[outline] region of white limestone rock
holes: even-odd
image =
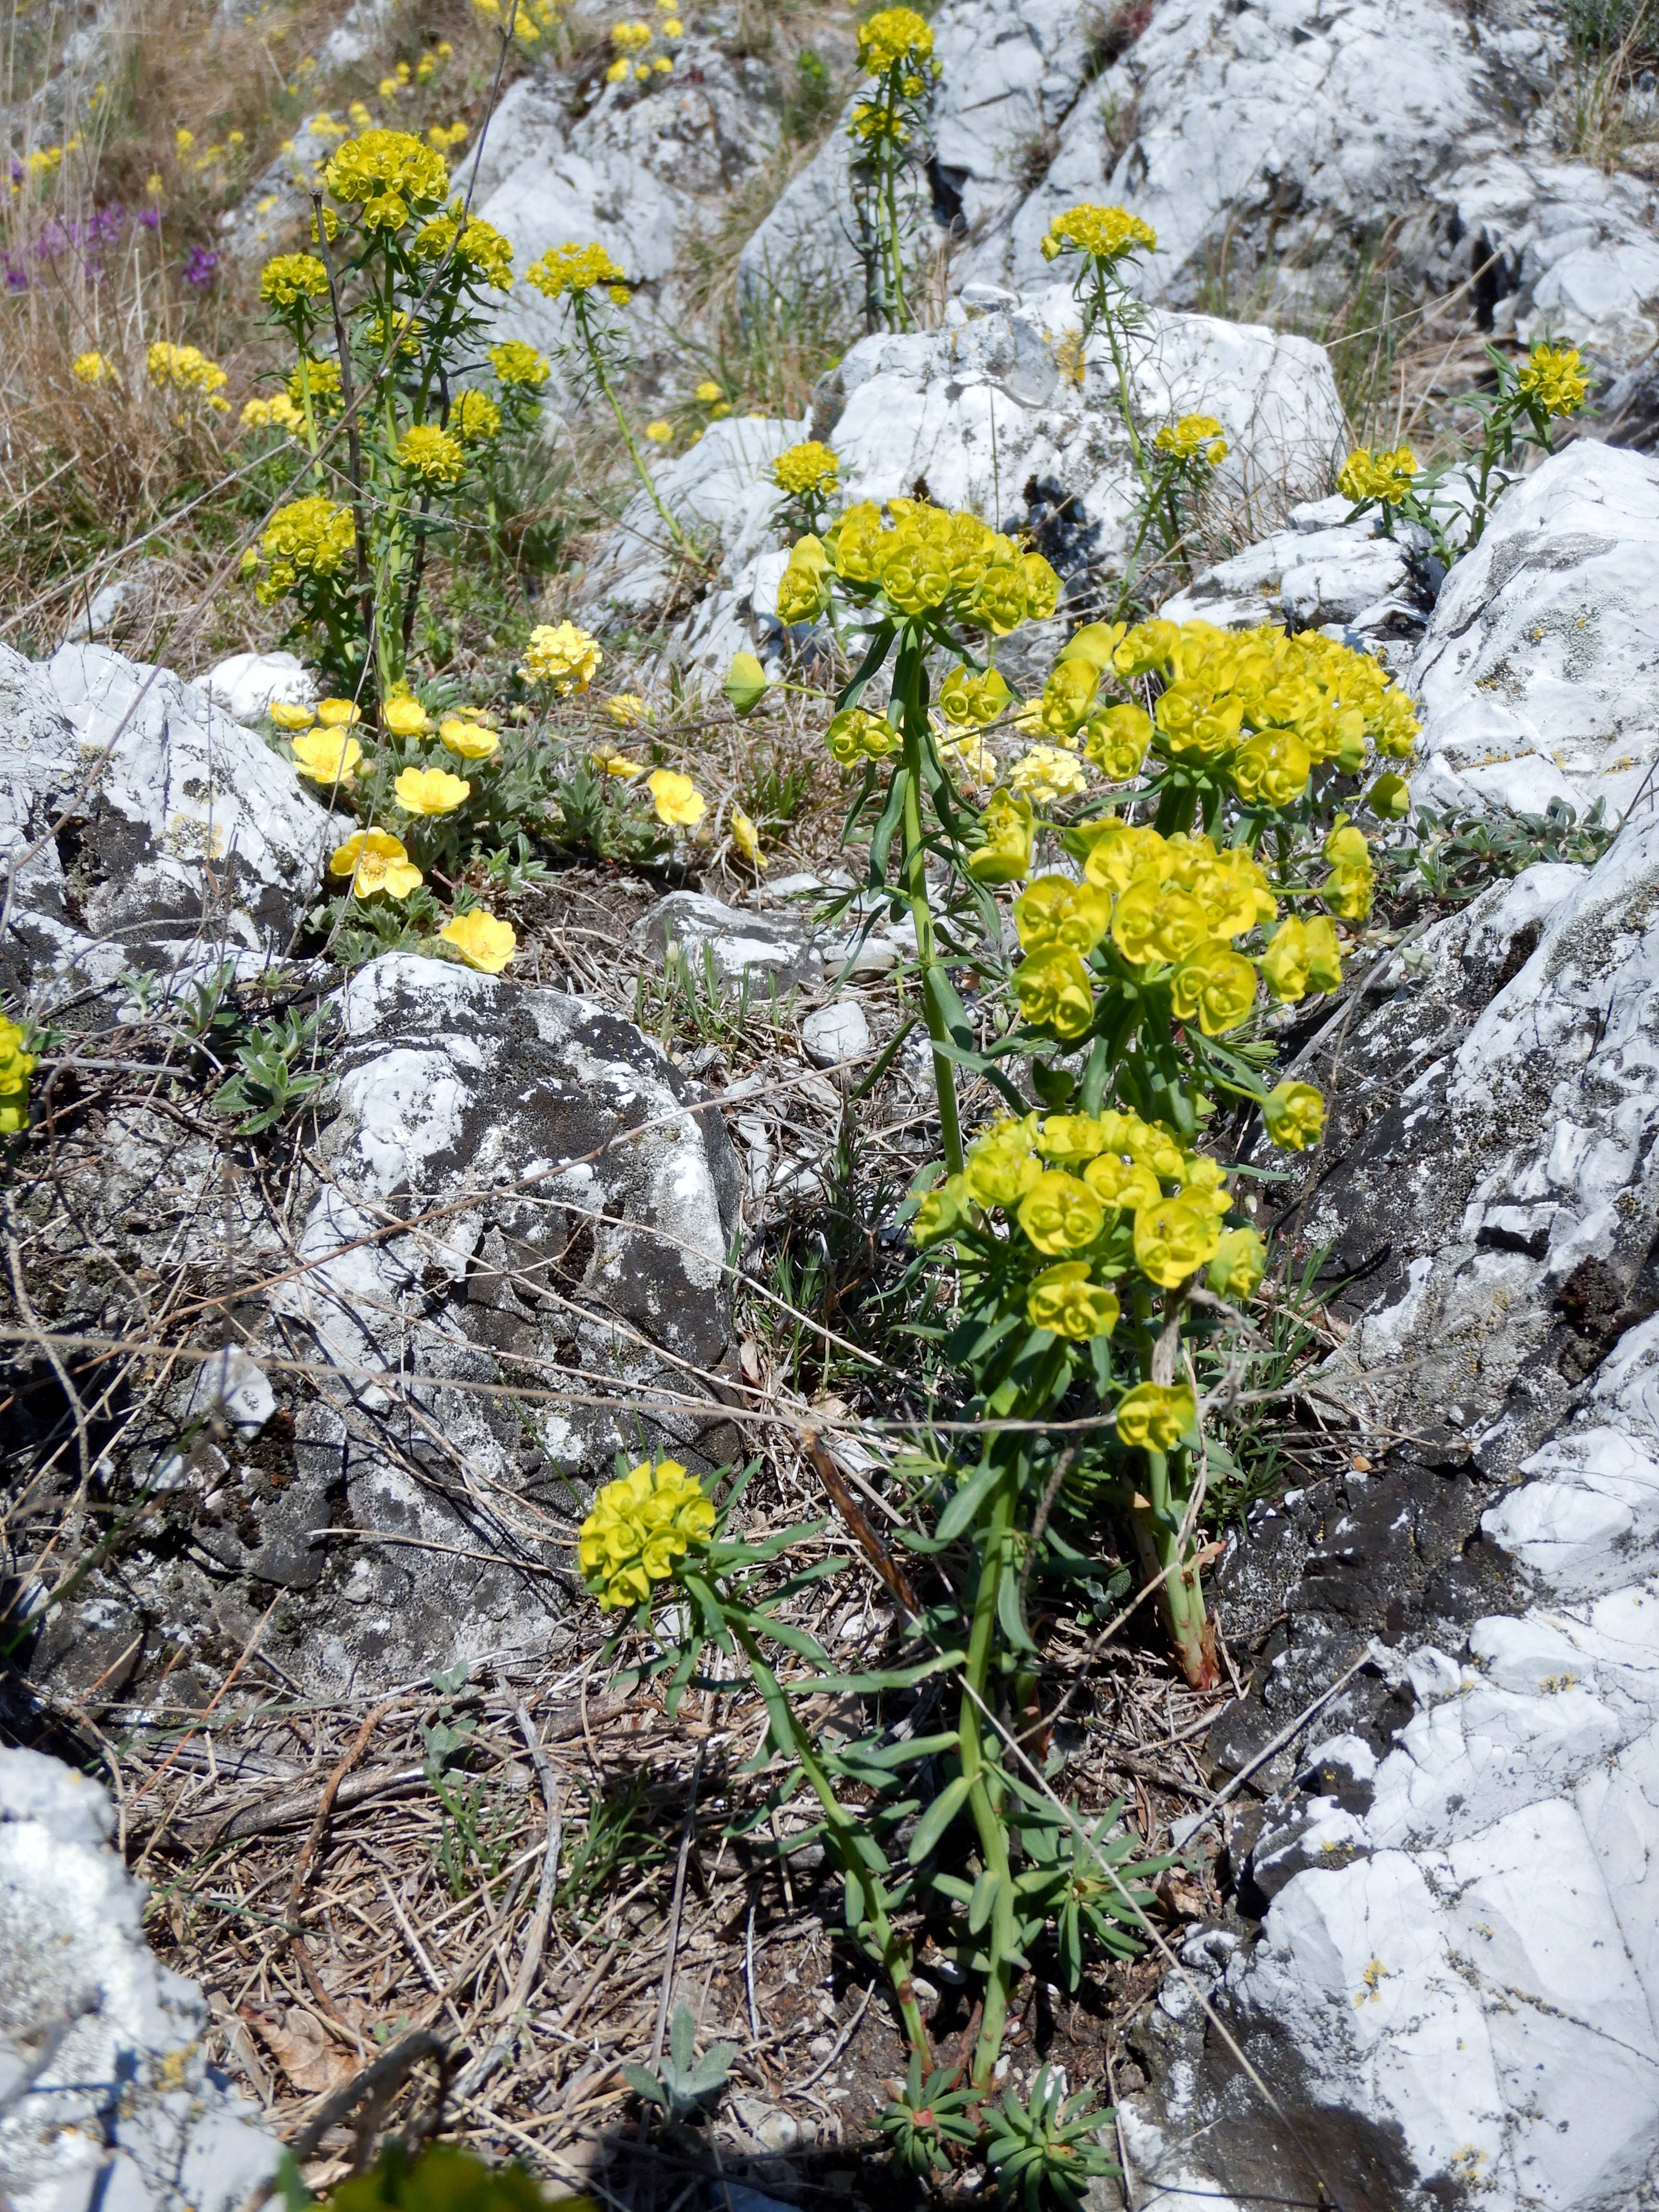
[[[256,722],[274,701],[292,705],[313,705],[319,694],[316,678],[293,653],[277,652],[238,653],[216,665],[204,677],[192,680],[191,687],[240,722]]]
[[[634,933],[641,943],[682,960],[696,980],[710,975],[718,988],[730,992],[745,988],[761,998],[822,981],[825,953],[816,926],[804,915],[740,911],[702,893],[679,890],[664,896],[642,919]]]
[[[816,1067],[827,1068],[861,1060],[871,1051],[872,1035],[866,1011],[856,999],[839,999],[809,1013],[801,1023],[801,1042],[808,1058]]]
[[[284,951],[316,890],[333,831],[330,816],[302,789],[294,768],[173,672],[149,668],[96,645],[65,647],[39,665],[0,648],[0,851],[30,850],[14,889],[4,957],[16,980],[73,969],[87,982],[108,983],[125,967],[160,969],[226,958],[258,968]]]
[[[1410,678],[1423,715],[1422,762],[1413,771],[1413,792],[1427,804],[1540,812],[1558,798],[1583,814],[1599,799],[1615,819],[1632,804],[1659,755],[1659,459],[1585,441],[1571,444],[1504,494],[1479,545],[1454,567],[1441,593]]]
[[[1434,259],[1432,188],[1458,164],[1507,149],[1516,119],[1547,92],[1552,46],[1530,10],[1496,9],[1473,39],[1464,13],[1437,0],[1341,0],[1314,19],[1293,0],[1235,7],[1227,0],[1164,0],[1138,40],[1079,97],[1060,129],[1055,155],[1042,181],[969,248],[961,273],[1024,286],[1038,277],[1041,238],[1055,214],[1080,200],[1122,201],[1152,224],[1160,244],[1146,265],[1146,296],[1191,305],[1222,255],[1235,283],[1263,269],[1277,304],[1290,307],[1352,268],[1358,252],[1405,220],[1395,249],[1407,265]]]
[[[288,1490],[296,1534],[329,1526],[337,1505],[349,1526],[388,1536],[357,1549],[343,1591],[321,1595],[297,1664],[313,1681],[364,1686],[501,1650],[541,1647],[561,1604],[569,1532],[618,1451],[659,1447],[699,1468],[719,1463],[734,1447],[716,1406],[701,1407],[695,1374],[720,1363],[730,1324],[724,1267],[738,1206],[738,1166],[719,1114],[633,1024],[580,1000],[401,952],[384,956],[354,975],[335,999],[341,1025],[318,1152],[327,1179],[311,1188],[297,1250],[306,1270],[273,1297],[270,1342],[327,1364],[295,1412],[296,1474]],[[294,1564],[270,1577],[310,1587],[322,1572],[320,1555],[296,1542]],[[413,1413],[377,1379],[390,1370],[420,1377]]]
[[[1340,499],[1307,503],[1288,517],[1290,526],[1210,568],[1158,610],[1170,621],[1202,619],[1231,629],[1288,622],[1298,629],[1333,626],[1367,641],[1385,637],[1419,637],[1426,621],[1429,596],[1412,564],[1427,548],[1426,532],[1401,524],[1394,537],[1382,535],[1375,511],[1349,524],[1350,503]],[[1327,508],[1335,509],[1338,520],[1324,520]]]
[[[868,337],[852,348],[822,386],[811,429],[834,443],[848,501],[910,495],[920,482],[940,506],[969,507],[1005,528],[1024,528],[1033,511],[1069,496],[1068,533],[1091,573],[1111,574],[1127,553],[1137,483],[1115,398],[1115,374],[1103,336],[1085,346],[1069,287],[1054,286],[1022,301],[975,313],[956,305],[943,330]],[[1328,356],[1310,341],[1206,317],[1152,313],[1129,343],[1134,404],[1142,420],[1157,422],[1200,408],[1223,422],[1231,451],[1218,474],[1218,495],[1269,510],[1327,487],[1346,433]],[[737,647],[771,653],[780,644],[775,591],[784,565],[769,461],[810,428],[805,422],[745,421],[714,424],[691,452],[658,472],[657,487],[670,508],[723,553],[713,589],[676,632],[678,653],[697,665],[722,672]],[[591,599],[621,612],[666,600],[679,565],[661,521],[641,494],[594,562],[586,586]]]
[[[1446,275],[1472,280],[1478,299],[1488,303],[1495,331],[1531,343],[1540,339],[1576,345],[1613,370],[1630,370],[1659,343],[1659,245],[1654,232],[1659,205],[1652,182],[1579,163],[1555,161],[1524,152],[1495,155],[1457,169],[1436,192],[1440,224],[1448,243]]]
[[[198,1987],[158,1964],[142,1931],[143,1887],[128,1875],[110,1841],[113,1821],[106,1791],[57,1760],[33,1751],[0,1748],[0,2172],[12,2212],[91,2212],[102,2204],[126,2212],[239,2212],[252,2189],[272,2176],[281,2146],[257,2124],[255,2111],[209,2069],[201,2052],[208,2012]]]
[[[1659,1121],[1659,820],[1634,817],[1595,871],[1536,868],[1425,939],[1419,981],[1402,969],[1345,1037],[1348,1116],[1328,1139],[1305,1231],[1311,1243],[1342,1243],[1350,1214],[1394,1243],[1386,1288],[1325,1370],[1324,1382],[1392,1436],[1451,1460],[1460,1440],[1487,1478],[1506,1479],[1480,1526],[1519,1569],[1512,1608],[1473,1618],[1462,1642],[1409,1649],[1392,1661],[1416,1708],[1378,1756],[1340,1734],[1304,1754],[1300,1821],[1275,1835],[1261,1872],[1271,1899],[1260,1940],[1237,1951],[1211,1996],[1340,2197],[1415,2212],[1462,2200],[1510,2212],[1615,2212],[1647,2202],[1659,2177],[1659,1971],[1652,1869],[1659,1861],[1659,1324],[1647,1271],[1658,1200],[1650,1165]],[[1125,2108],[1137,2183],[1173,2203],[1251,2203],[1267,2183],[1311,2178],[1229,2061],[1198,2056],[1165,2069],[1156,2096]],[[1474,1012],[1413,1080],[1440,1012]]]

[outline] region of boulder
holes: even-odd
[[[1615,819],[1644,792],[1659,750],[1659,461],[1583,440],[1569,446],[1504,492],[1478,546],[1451,569],[1409,678],[1423,714],[1422,757],[1413,775],[1415,795],[1431,805],[1543,812],[1552,799],[1565,799],[1582,814],[1600,799]]]
[[[821,983],[826,955],[819,933],[810,921],[798,915],[741,912],[702,893],[678,890],[660,900],[636,926],[635,936],[663,954],[676,953],[697,982],[708,975],[722,991],[747,990],[761,998]]]
[[[1339,496],[1293,507],[1286,527],[1201,572],[1190,586],[1159,607],[1160,617],[1171,621],[1201,619],[1228,628],[1249,628],[1272,623],[1298,629],[1322,628],[1365,645],[1420,639],[1433,599],[1426,562],[1428,533],[1410,525],[1398,525],[1393,537],[1382,534],[1376,510],[1350,523],[1351,503]]]
[[[1337,1112],[1291,1223],[1309,1249],[1325,1247],[1353,1325],[1318,1380],[1326,1413],[1349,1406],[1376,1459],[1278,1509],[1243,1547],[1279,1546],[1266,1572],[1277,1620],[1261,1644],[1261,1699],[1292,1717],[1370,1644],[1371,1665],[1309,1729],[1255,1836],[1245,1821],[1229,1843],[1260,1932],[1218,1952],[1195,1978],[1278,2103],[1271,2113],[1204,2021],[1192,1990],[1169,1984],[1149,2040],[1155,2087],[1125,2112],[1139,2181],[1232,2204],[1317,2179],[1340,2201],[1420,2210],[1450,2201],[1597,2212],[1641,2202],[1659,2170],[1659,1971],[1650,1884],[1659,1847],[1659,1301],[1651,1161],[1659,1116],[1659,821],[1635,817],[1594,871],[1541,866],[1493,890],[1382,969],[1357,1013],[1332,1022],[1302,1069],[1335,1093]],[[1225,1765],[1240,1764],[1241,1730],[1212,1739]],[[1401,1594],[1368,1588],[1368,1547]]]
[[[1078,201],[1123,201],[1152,224],[1160,243],[1146,264],[1146,295],[1186,307],[1212,289],[1218,264],[1235,288],[1258,281],[1275,306],[1291,310],[1341,289],[1363,254],[1391,230],[1397,261],[1425,270],[1438,256],[1433,188],[1476,153],[1504,151],[1522,118],[1548,94],[1555,52],[1533,11],[1500,4],[1472,38],[1466,15],[1440,0],[1346,0],[1313,20],[1292,0],[1237,8],[1225,0],[1164,0],[1139,35],[1084,91],[1054,134],[1045,173],[968,247],[963,276],[1025,286],[1038,278],[1041,238],[1055,215]]]
[[[99,1785],[40,1752],[0,1748],[0,2167],[12,2212],[89,2212],[104,2204],[129,2212],[239,2212],[255,2187],[272,2178],[281,2147],[202,2057],[209,2011],[198,1986],[159,1965],[143,1933],[143,1887],[129,1876],[110,1840],[113,1822],[108,1794]]]
[[[1020,198],[1023,176],[1090,94],[1087,11],[1064,0],[949,0],[931,17],[942,75],[932,103],[931,154],[913,176],[914,219],[928,245],[998,231]],[[863,295],[843,112],[811,161],[793,178],[744,246],[738,267],[745,289],[792,298],[805,286],[837,288],[854,301]]]
[[[165,969],[226,960],[258,969],[285,951],[316,892],[334,826],[287,763],[173,672],[143,666],[96,645],[64,647],[42,665],[0,647],[0,854],[17,854],[3,955],[14,983],[72,970],[85,981],[105,986],[127,969]]]
[[[288,652],[241,653],[216,665],[205,676],[194,679],[191,686],[239,721],[253,722],[265,713],[273,701],[296,705],[312,705],[319,696],[318,682],[296,656]]]
[[[1008,304],[977,310],[954,301],[940,331],[862,339],[821,383],[811,422],[722,422],[655,479],[664,500],[710,547],[715,570],[708,595],[675,629],[676,651],[697,665],[722,672],[737,647],[775,654],[782,642],[775,602],[787,548],[769,471],[774,456],[807,431],[834,444],[845,498],[881,500],[924,491],[940,506],[969,507],[1006,529],[1030,530],[1081,605],[1127,558],[1139,485],[1116,403],[1116,376],[1106,338],[1097,332],[1085,347],[1071,288],[1061,284]],[[1342,410],[1326,354],[1308,340],[1206,317],[1150,313],[1127,344],[1138,419],[1153,425],[1200,410],[1222,421],[1231,451],[1216,479],[1219,501],[1270,512],[1326,489],[1346,438]],[[591,598],[620,613],[666,603],[684,564],[644,495],[635,497],[589,572]]]

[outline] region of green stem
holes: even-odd
[[[600,353],[584,314],[578,313],[579,328],[595,379],[609,405],[640,483],[682,555],[691,558],[691,549],[681,526],[665,504],[657,489],[632,434],[605,370]]]
[[[1161,1576],[1158,1602],[1180,1664],[1189,1684],[1197,1688],[1212,1687],[1217,1677],[1213,1638],[1197,1566],[1182,1560],[1182,1531],[1185,1501],[1172,1488],[1168,1456],[1149,1449],[1146,1453],[1148,1501],[1131,1505],[1131,1516],[1138,1547],[1149,1577]]]
[[[902,818],[904,895],[912,914],[922,980],[925,1018],[933,1045],[933,1064],[940,1116],[942,1146],[947,1175],[962,1171],[963,1152],[952,1061],[941,1048],[951,1041],[941,996],[933,983],[943,976],[928,897],[921,820],[922,751],[927,720],[926,702],[919,695],[924,675],[921,652],[914,647],[900,655],[894,676],[902,703],[903,742],[902,759],[907,780]]]
[[[985,1754],[981,1727],[989,1705],[987,1694],[1002,1577],[1010,1570],[1009,1550],[1016,1504],[1017,1468],[1010,1464],[995,1486],[984,1528],[978,1581],[975,1589],[959,1721],[961,1770],[970,1784],[968,1802],[975,1822],[984,1867],[997,1877],[997,1894],[985,1935],[988,1966],[980,2031],[970,2075],[975,2087],[988,2087],[1003,2041],[1013,1972],[1008,1954],[1014,1948],[1012,1874],[995,1769]]]
[[[1121,342],[1120,319],[1116,307],[1103,296],[1097,318],[1104,323],[1116,378],[1118,409],[1129,439],[1134,465],[1149,499],[1152,494],[1145,455],[1131,398],[1129,374]]]
[[[931,2065],[930,2045],[911,1978],[910,1945],[892,1928],[878,1875],[866,1862],[865,1852],[872,1844],[839,1802],[807,1732],[798,1723],[782,1686],[761,1653],[751,1631],[728,1613],[726,1620],[758,1685],[762,1686],[769,1711],[786,1717],[790,1741],[779,1747],[797,1762],[817,1798],[848,1883],[856,1893],[860,1925],[869,1931],[866,1939],[890,1980],[907,2036],[926,2067]]]

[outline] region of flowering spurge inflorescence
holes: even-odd
[[[920,162],[930,94],[942,71],[933,54],[933,31],[925,18],[908,8],[883,9],[867,19],[857,32],[860,66],[872,81],[871,95],[855,103],[846,127],[853,145],[849,169],[865,280],[866,325],[871,329],[910,327],[907,244],[919,217]]]
[[[1449,566],[1480,541],[1497,497],[1513,478],[1513,465],[1526,447],[1551,452],[1554,422],[1580,410],[1588,394],[1588,380],[1577,350],[1540,342],[1520,364],[1492,346],[1486,348],[1492,371],[1488,390],[1464,394],[1458,404],[1475,410],[1483,424],[1480,450],[1425,470],[1408,445],[1388,449],[1359,448],[1350,453],[1337,477],[1337,490],[1353,502],[1354,517],[1377,507],[1384,533],[1391,536],[1397,518],[1426,530],[1437,556]],[[1462,490],[1450,502],[1443,499],[1441,488],[1450,477],[1460,480]]]
[[[618,398],[615,385],[629,358],[625,325],[616,311],[628,305],[631,294],[627,275],[600,242],[580,245],[573,241],[547,251],[526,271],[526,281],[552,301],[564,301],[568,310],[570,337],[558,348],[572,386],[580,392],[586,387],[605,398],[641,483],[679,552],[690,550],[684,528],[662,500]]]
[[[8,1018],[0,1017],[0,1134],[17,1134],[28,1127],[28,1084],[38,1063],[37,1055],[23,1050],[25,1030]]]
[[[324,168],[308,249],[275,256],[261,271],[260,291],[272,322],[292,341],[295,359],[282,395],[251,403],[242,415],[244,431],[290,430],[309,448],[317,489],[278,514],[249,568],[265,601],[293,597],[300,623],[323,630],[325,662],[355,693],[367,659],[374,673],[370,697],[393,698],[400,685],[431,533],[447,524],[451,504],[466,495],[504,431],[531,428],[549,367],[533,348],[514,341],[488,349],[497,392],[474,386],[486,305],[513,284],[512,244],[451,193],[445,150],[410,132],[372,127],[340,134]]]

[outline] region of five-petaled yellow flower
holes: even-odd
[[[354,781],[354,771],[362,757],[361,741],[338,729],[324,728],[295,733],[290,739],[290,747],[298,774],[317,782],[349,787]]]
[[[440,939],[452,946],[469,965],[490,975],[499,974],[512,958],[516,949],[516,933],[510,924],[477,908],[451,919],[439,932]]]
[[[331,874],[352,878],[350,889],[356,896],[365,898],[382,891],[394,899],[403,899],[422,883],[422,872],[410,861],[405,848],[395,836],[378,829],[356,832],[333,852],[330,864]]]
[[[690,829],[695,827],[706,811],[706,801],[688,777],[670,769],[658,769],[646,780],[658,817],[671,827]]]
[[[470,797],[471,783],[441,769],[410,769],[402,771],[392,787],[398,804],[406,813],[425,817],[442,816],[458,809]]]
[[[425,710],[416,700],[404,696],[388,699],[382,707],[380,719],[384,727],[395,735],[401,737],[418,736],[428,731],[430,726]]]
[[[667,1459],[654,1466],[644,1462],[599,1490],[579,1534],[578,1560],[584,1577],[603,1610],[621,1609],[650,1599],[652,1584],[672,1579],[678,1561],[708,1539],[715,1524],[714,1507],[682,1464]]]
[[[490,758],[500,747],[500,737],[495,730],[475,720],[451,715],[441,721],[438,733],[441,741],[447,749],[458,757],[471,761],[480,761]]]
[[[732,817],[732,838],[736,848],[757,870],[764,871],[769,864],[760,848],[758,834],[753,823],[743,810],[734,808]]]

